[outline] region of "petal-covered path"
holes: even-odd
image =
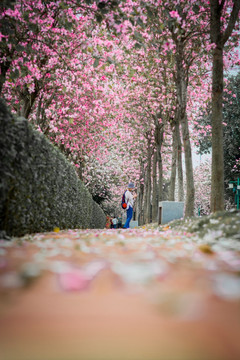
[[[240,251],[219,248],[214,252],[209,246],[199,243],[192,234],[175,232],[165,227],[162,232],[145,228],[130,230],[73,230],[31,235],[9,241],[0,240],[0,360],[182,360],[240,360]]]

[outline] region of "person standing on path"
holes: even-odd
[[[117,228],[118,220],[114,215],[114,218],[112,220],[114,230],[115,229]]]
[[[107,215],[106,220],[106,228],[109,229],[111,225],[110,221],[110,217],[111,216]]]
[[[127,213],[127,218],[125,223],[123,227],[124,228],[126,229],[130,227],[130,222],[132,218],[133,214],[134,199],[138,196],[135,194],[133,194],[133,191],[135,188],[134,184],[131,181],[128,185],[128,188],[126,192],[125,193],[125,200],[127,204],[127,209],[126,207]]]

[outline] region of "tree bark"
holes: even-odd
[[[38,82],[35,79],[35,91],[31,93],[30,94],[26,85],[24,89],[20,94],[21,99],[20,106],[20,113],[19,115],[24,117],[24,118],[28,119],[29,116],[36,100],[39,94],[40,90]]]
[[[148,182],[147,197],[147,207],[146,205],[147,211],[147,219],[146,217],[147,223],[150,223],[151,221],[151,195],[152,189],[151,172],[151,157],[150,159],[149,170],[147,174],[148,178]]]
[[[183,201],[184,199],[184,190],[183,179],[182,158],[182,147],[181,138],[180,134],[179,121],[176,121],[172,127],[173,139],[172,150],[172,154],[171,173],[169,190],[168,197],[169,201],[175,201],[176,176],[177,175],[178,175],[177,186],[178,201]]]
[[[9,69],[11,65],[11,61],[6,61],[2,63],[1,64],[0,82],[0,95],[1,95],[3,87],[4,84],[6,80],[6,76],[7,72]]]
[[[222,117],[222,108],[223,78],[223,50],[216,48],[213,55],[213,61],[212,84],[213,85],[212,92],[212,167],[211,190],[211,212],[219,211],[224,209],[224,171],[223,148],[223,140]]]
[[[143,218],[144,224],[148,223],[150,222],[151,206],[151,169],[152,165],[151,161],[152,155],[151,141],[148,133],[147,138],[148,136],[147,155],[147,164],[145,173],[144,190],[143,214]]]
[[[148,187],[148,169],[146,168],[144,176],[144,185],[143,202],[143,214],[142,218],[143,220],[143,224],[146,224],[147,222],[147,203]]]
[[[46,116],[45,110],[48,109],[52,102],[56,93],[55,90],[56,89],[53,89],[52,94],[47,100],[44,100],[43,97],[44,94],[42,92],[41,96],[38,96],[38,100],[36,114],[36,118],[34,122],[37,125],[35,126],[39,126],[42,131],[43,131],[45,135],[48,135],[49,126],[51,118],[50,120],[50,118]],[[51,133],[51,138],[53,135],[53,133]]]
[[[185,212],[185,217],[190,217],[194,215],[194,194],[195,196],[194,183],[193,172],[192,159],[191,146],[189,132],[187,117],[185,115],[185,117],[181,122],[182,134],[184,150],[185,158],[186,179],[187,187],[186,191]]]
[[[152,194],[152,221],[155,222],[157,221],[158,209],[158,200],[157,183],[157,152],[155,151],[153,158],[153,173],[152,177],[153,181],[152,180],[153,185]]]
[[[211,13],[210,26],[210,32],[211,40],[215,45],[213,52],[212,88],[212,168],[211,191],[211,212],[220,211],[224,209],[224,171],[223,148],[222,110],[223,94],[223,51],[224,45],[233,31],[240,9],[240,0],[235,0],[228,25],[224,33],[222,32],[221,19],[224,1],[220,4],[218,0],[210,0]]]
[[[20,116],[22,116],[27,119],[28,119],[38,94],[39,93],[35,92],[29,95],[29,97],[25,97],[23,103],[23,104],[20,111]]]
[[[152,184],[151,180],[152,156],[152,152],[150,139],[148,143],[148,147],[147,170],[147,180],[146,199],[146,203],[145,208],[146,206],[146,215],[145,220],[146,218],[146,223],[150,223],[151,219],[151,196]]]
[[[177,123],[176,126],[177,147],[177,164],[178,182],[178,201],[184,201],[184,187],[183,176],[182,157],[182,145],[180,131],[179,123]]]
[[[142,182],[140,182],[140,185],[138,189],[137,204],[137,217],[139,225],[143,225],[144,224],[143,217],[143,202],[144,190],[144,186]],[[140,166],[141,172],[140,179],[141,179],[145,177],[144,172],[144,168],[142,160]]]
[[[184,61],[183,60],[184,56],[183,49],[183,44],[180,42],[177,43],[176,66],[177,71],[176,76],[176,86],[178,102],[177,120],[176,121],[181,124],[182,132],[182,137],[184,149],[187,187],[186,191],[185,208],[185,216],[188,217],[194,216],[194,190],[193,171],[191,149],[191,145],[190,141],[189,134],[188,122],[186,114],[187,98],[188,74],[184,69],[183,65]]]
[[[171,168],[171,172],[169,190],[168,197],[169,201],[175,201],[175,194],[176,180],[176,176],[177,158],[177,149],[178,151],[176,132],[176,125],[175,123],[172,127],[172,153]]]
[[[164,123],[159,123],[157,119],[155,125],[155,141],[157,153],[158,171],[158,202],[162,200],[163,196],[163,174],[162,155],[162,149],[164,134]]]
[[[158,154],[157,152],[158,158],[158,201],[162,201],[163,199],[163,168],[162,159],[161,148],[159,145],[158,150]]]

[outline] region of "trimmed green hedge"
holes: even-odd
[[[100,228],[105,227],[106,221],[106,216],[100,207],[97,203],[93,201],[92,204],[92,216],[90,224],[90,228],[95,229],[96,229]],[[101,225],[105,224],[104,225],[104,226]]]
[[[92,197],[77,175],[75,169],[58,149],[43,135],[31,127],[26,119],[15,119],[9,112],[4,102],[0,98],[0,157],[1,161],[0,170],[0,230],[4,230],[10,235],[19,236],[28,233],[51,231],[56,226],[61,229],[74,228],[104,228],[106,218],[101,208],[93,201]]]

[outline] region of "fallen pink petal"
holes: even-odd
[[[80,291],[85,289],[88,287],[91,280],[91,277],[88,276],[82,272],[78,270],[73,270],[68,272],[59,274],[58,276],[60,287],[65,291]]]

